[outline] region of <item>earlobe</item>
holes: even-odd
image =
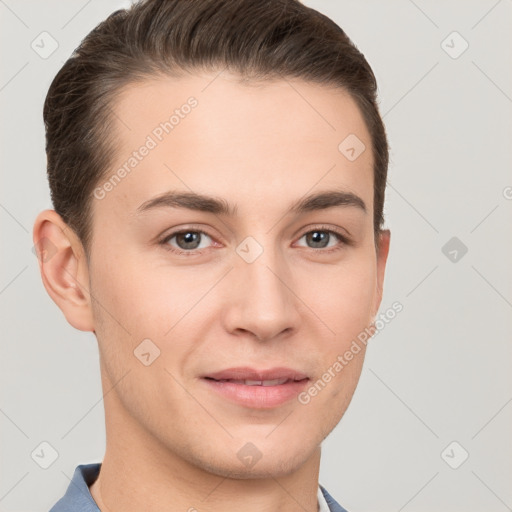
[[[74,232],[54,210],[45,210],[38,215],[34,224],[33,234],[34,248],[38,258],[40,271],[43,283],[49,295],[61,310],[70,324],[77,329],[84,331],[94,331],[94,324],[91,303],[88,287],[88,266],[82,244]]]

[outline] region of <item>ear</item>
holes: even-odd
[[[390,244],[390,237],[391,235],[390,230],[382,230],[378,236],[376,251],[377,276],[376,291],[374,307],[372,314],[373,318],[376,316],[382,300],[384,279],[386,265]]]
[[[63,313],[69,323],[77,329],[84,331],[94,331],[94,324],[90,297],[88,289],[89,283],[89,273],[88,264],[82,244],[74,232],[54,210],[44,210],[37,217],[34,224],[33,232],[34,250],[38,258],[40,271],[43,283],[47,292]]]

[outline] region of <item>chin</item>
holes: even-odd
[[[283,477],[293,473],[306,463],[317,450],[318,446],[314,446],[308,451],[303,444],[295,447],[285,443],[281,444],[283,451],[270,446],[267,439],[267,447],[259,451],[252,442],[244,444],[242,448],[231,454],[225,452],[220,453],[200,454],[192,454],[192,464],[212,474],[226,478],[239,479],[262,479],[272,477]],[[251,462],[250,456],[254,457]]]

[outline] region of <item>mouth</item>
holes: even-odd
[[[258,370],[247,368],[232,368],[204,376],[200,379],[207,384],[209,390],[221,397],[242,406],[254,409],[270,409],[288,402],[304,389],[310,379],[307,375],[301,372],[287,368],[276,368],[268,370]]]
[[[252,386],[276,386],[284,384],[291,382],[300,382],[307,379],[297,379],[281,378],[265,380],[234,379],[216,379],[209,377],[205,377],[205,379],[212,380],[216,382],[228,382],[241,385]]]

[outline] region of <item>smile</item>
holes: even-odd
[[[264,379],[260,378],[214,378],[209,376],[201,378],[201,381],[205,383],[208,391],[223,399],[241,406],[253,409],[271,409],[283,405],[296,397],[306,386],[310,379],[300,375]]]

